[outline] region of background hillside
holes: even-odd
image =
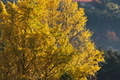
[[[120,50],[120,45],[119,47],[120,39],[120,30],[119,32],[120,28],[120,0],[99,0],[102,2],[98,4],[98,3],[91,4],[93,5],[91,6],[95,8],[93,8],[84,6],[87,17],[88,17],[87,28],[93,31],[94,33],[93,37],[93,41],[97,44],[97,47],[102,47],[104,49],[113,48],[119,50]],[[79,6],[81,7],[80,4]]]

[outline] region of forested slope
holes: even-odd
[[[96,8],[94,9],[92,9],[88,7],[86,8],[85,6],[85,11],[88,18],[87,27],[88,28],[93,31],[94,31],[94,35],[93,38],[97,45],[102,47],[105,49],[107,49],[108,46],[110,46],[114,48],[119,49],[120,46],[119,45],[120,40],[119,42],[120,34],[119,36],[120,32],[120,26],[119,28],[120,24],[120,1],[118,0],[99,0],[102,2],[99,4],[94,4],[92,5]]]

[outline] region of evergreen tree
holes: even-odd
[[[107,78],[109,78],[109,80],[111,80],[115,79],[116,80],[120,80],[120,75],[119,77],[120,69],[120,53],[117,51],[107,50],[109,51],[105,51],[104,58],[105,56],[105,62],[101,62],[101,67],[103,67],[99,70],[97,75],[98,79],[99,80],[108,80]]]

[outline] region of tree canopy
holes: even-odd
[[[62,1],[54,0],[19,0],[15,3],[7,2],[6,6],[1,0],[0,3],[0,28],[1,32],[0,41],[0,49],[0,58],[0,75],[1,73],[0,79],[3,80],[3,79],[8,80],[8,79],[13,80],[20,80],[18,79],[25,80],[29,79],[36,80],[34,79],[51,80],[59,80],[60,77],[66,73],[74,80],[86,80],[87,75],[94,75],[96,71],[97,71],[101,68],[98,66],[98,62],[103,61],[103,52],[98,51],[95,46],[91,39],[92,33],[92,32],[87,29],[85,27],[87,19],[85,15],[84,10],[83,8],[78,9],[77,4],[69,0]]]

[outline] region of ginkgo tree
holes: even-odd
[[[98,67],[98,62],[103,61],[102,52],[100,52],[95,48],[95,44],[91,41],[92,32],[91,32],[85,28],[85,25],[87,20],[83,9],[82,8],[78,9],[77,4],[78,3],[74,3],[70,0],[19,0],[15,3],[7,2],[6,6],[1,0],[0,5],[0,31],[1,29],[0,43],[4,44],[4,46],[0,45],[0,49],[2,46],[2,50],[0,50],[0,75],[1,73],[0,79],[11,80],[17,79],[18,80],[30,79],[33,80],[37,79],[46,80],[59,80],[61,76],[65,73],[69,74],[72,78],[74,80],[86,80],[87,75],[94,75],[96,71],[100,69],[99,65]]]

